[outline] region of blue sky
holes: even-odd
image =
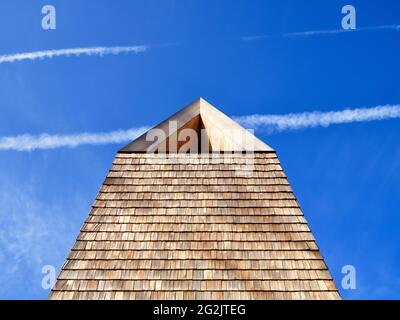
[[[341,28],[341,7],[347,3],[356,6],[358,27],[400,24],[400,1],[274,1],[185,1],[181,0],[111,1],[90,0],[44,1],[3,0],[0,4],[0,55],[50,49],[101,46],[155,45],[173,42],[176,46],[155,48],[142,53],[98,57],[94,56],[68,57],[0,64],[0,137],[22,134],[68,134],[80,132],[103,132],[155,124],[186,104],[201,96],[230,116],[337,110],[400,103],[399,77],[400,71],[400,31],[382,30],[289,38],[281,37],[242,42],[241,36],[321,30],[332,30]],[[270,134],[260,131],[255,133],[276,150],[338,287],[342,280],[341,269],[343,265],[355,265],[357,272],[357,290],[340,290],[345,299],[400,299],[399,198],[400,168],[400,119],[382,121],[347,124]],[[74,241],[117,151],[123,143],[27,152],[0,151],[0,299],[45,299],[49,293],[41,287],[42,265],[54,265],[59,270]],[[51,3],[57,8],[57,30],[45,31],[41,28],[41,7]]]

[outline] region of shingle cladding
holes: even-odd
[[[177,154],[164,158],[143,153],[118,153],[115,160],[57,280],[49,298],[56,299],[340,299],[339,294],[278,159],[274,151],[254,153],[254,167],[241,169],[243,164],[248,160],[248,155],[236,154],[210,157],[210,154]]]

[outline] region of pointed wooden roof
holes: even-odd
[[[234,121],[202,98],[199,98],[153,128],[120,150],[120,152],[145,152],[157,150],[164,152],[172,152],[168,148],[169,144],[168,141],[172,136],[174,140],[178,141],[180,132],[185,129],[192,129],[196,131],[198,139],[195,144],[199,146],[200,152],[242,151],[251,151],[258,152],[273,151],[273,149]],[[155,144],[153,139],[149,139],[148,133],[155,130],[160,130],[165,133],[165,138]],[[175,149],[179,151],[181,146],[186,141],[181,141]]]
[[[276,154],[271,148],[252,136],[257,152],[251,153],[253,166],[247,166],[249,154],[241,152],[228,154],[184,153],[171,153],[167,156],[145,152],[148,143],[141,137],[118,153],[87,218],[52,290],[50,299],[275,299],[341,299],[338,291]],[[170,118],[179,120],[178,128],[199,126],[200,119],[209,134],[214,125],[223,128],[238,127],[234,122],[202,100],[198,100]],[[210,142],[214,149],[218,147],[211,132]],[[166,130],[164,121],[157,127]],[[232,142],[227,139],[226,148]]]

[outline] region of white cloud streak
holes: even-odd
[[[296,32],[277,34],[270,34],[250,36],[245,36],[241,38],[244,41],[251,41],[267,39],[276,38],[304,37],[312,36],[325,35],[337,34],[355,32],[376,31],[385,30],[389,30],[400,31],[400,25],[383,25],[381,26],[363,27],[352,30],[337,29],[329,30],[316,30],[310,31]]]
[[[327,127],[331,125],[358,122],[364,122],[400,118],[400,105],[386,105],[369,108],[348,109],[341,111],[320,112],[320,111],[297,113],[293,113],[282,115],[254,115],[235,117],[232,118],[243,126],[247,128],[266,131],[270,133],[319,127]],[[56,135],[44,134],[36,135],[26,134],[14,136],[0,137],[0,151],[28,151],[53,149],[67,147],[73,148],[84,145],[94,145],[115,144],[129,142],[138,137],[151,128],[149,127],[140,127],[126,130],[122,130],[100,133],[82,133],[67,135],[54,134]]]
[[[358,122],[364,122],[400,118],[400,105],[386,105],[370,108],[366,108],[348,109],[341,111],[320,112],[320,111],[297,113],[292,113],[284,115],[261,115],[257,114],[248,116],[234,117],[235,120],[243,126],[248,128],[265,130],[270,133],[291,130],[321,127],[327,127],[331,125]]]
[[[58,57],[63,56],[67,57],[84,55],[91,56],[118,55],[124,53],[136,53],[136,54],[145,52],[151,47],[147,46],[142,45],[138,46],[127,46],[105,47],[72,48],[55,50],[49,50],[29,52],[24,53],[6,54],[0,55],[0,64],[6,63],[10,63],[27,60],[50,59],[54,57]]]
[[[28,134],[5,137],[0,137],[0,151],[32,151],[40,149],[52,149],[64,147],[69,147],[71,148],[83,145],[97,145],[117,143],[121,143],[133,140],[150,128],[145,127],[141,127],[139,128],[134,128],[127,130],[121,130],[104,133],[83,133],[67,135],[58,135],[60,134],[52,135],[48,134],[32,135]]]

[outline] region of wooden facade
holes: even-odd
[[[166,157],[124,148],[118,153],[88,216],[54,286],[49,298],[56,299],[340,299],[340,296],[274,150],[266,145],[259,144],[253,155],[253,166],[246,166],[248,154],[234,153],[229,155],[215,154],[170,154]]]

